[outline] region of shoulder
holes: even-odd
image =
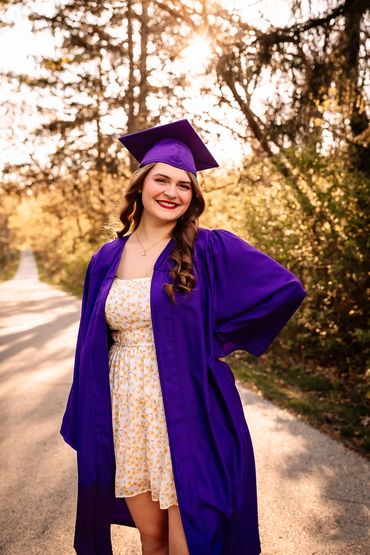
[[[196,237],[195,240],[195,245],[201,247],[207,243],[209,235],[209,233],[211,229],[203,227],[199,227],[197,231]]]
[[[98,257],[103,257],[110,254],[114,253],[119,247],[126,238],[127,237],[122,237],[124,238],[117,238],[110,241],[104,243],[94,252],[93,256]]]
[[[235,248],[240,247],[244,248],[248,247],[252,249],[255,248],[244,239],[231,231],[221,228],[212,228],[199,227],[196,242],[202,251],[204,249],[214,251],[223,250],[224,248],[231,247]]]
[[[197,237],[199,237],[202,241],[202,239],[207,241],[215,239],[231,238],[235,238],[240,240],[244,240],[240,236],[228,230],[221,228],[216,228],[198,227],[198,233]]]
[[[92,272],[101,272],[106,270],[110,267],[112,260],[119,250],[125,238],[116,238],[101,245],[92,255],[89,266]]]
[[[270,267],[278,265],[282,268],[281,264],[274,258],[240,236],[228,230],[221,228],[210,229],[206,228],[202,228],[199,252],[201,257],[205,260],[206,264],[215,269],[220,266],[221,260],[223,263],[223,268],[227,267],[229,271],[237,271],[246,263],[250,269],[261,266]]]

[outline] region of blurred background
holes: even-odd
[[[220,168],[198,174],[207,205],[199,225],[230,229],[289,268],[301,279],[308,293],[303,305],[265,355],[257,359],[242,351],[228,357],[238,378],[263,395],[365,455],[370,450],[369,287],[368,259],[370,158],[369,153],[369,3],[364,0],[185,0],[7,1],[1,0],[0,121],[0,246],[1,280],[10,279],[18,267],[20,250],[28,246],[35,254],[41,279],[80,296],[85,270],[92,253],[121,227],[116,214],[131,172],[137,166],[117,140],[120,135],[182,118],[189,118],[220,164]]]

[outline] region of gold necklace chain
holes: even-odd
[[[148,250],[149,250],[159,243],[160,242],[171,237],[171,235],[167,237],[163,238],[158,241],[153,245],[150,247],[146,249],[145,250],[139,238],[137,231],[135,231],[135,233],[141,246],[143,250],[143,251],[142,255],[145,256]]]

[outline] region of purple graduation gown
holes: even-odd
[[[200,227],[195,241],[194,268],[197,283],[191,294],[176,293],[177,305],[172,303],[162,287],[165,282],[170,283],[169,271],[174,263],[169,257],[175,239],[169,242],[156,260],[151,283],[150,299],[153,330],[174,478],[184,530],[191,555],[257,555],[261,552],[258,525],[255,462],[251,440],[233,372],[226,362],[218,360],[235,350],[244,350],[258,357],[263,353],[300,305],[306,293],[299,279],[283,266],[236,235],[224,229],[210,229]],[[78,555],[112,555],[110,528],[111,523],[136,527],[124,499],[114,496],[115,466],[108,358],[108,351],[112,342],[110,330],[105,319],[105,302],[129,235],[104,244],[94,253],[87,268],[84,286],[80,324],[77,341],[73,380],[60,432],[67,443],[77,451],[78,491],[74,546]]]

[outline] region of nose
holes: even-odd
[[[176,198],[177,196],[176,184],[174,183],[167,185],[166,189],[164,192],[165,196],[169,198]]]

